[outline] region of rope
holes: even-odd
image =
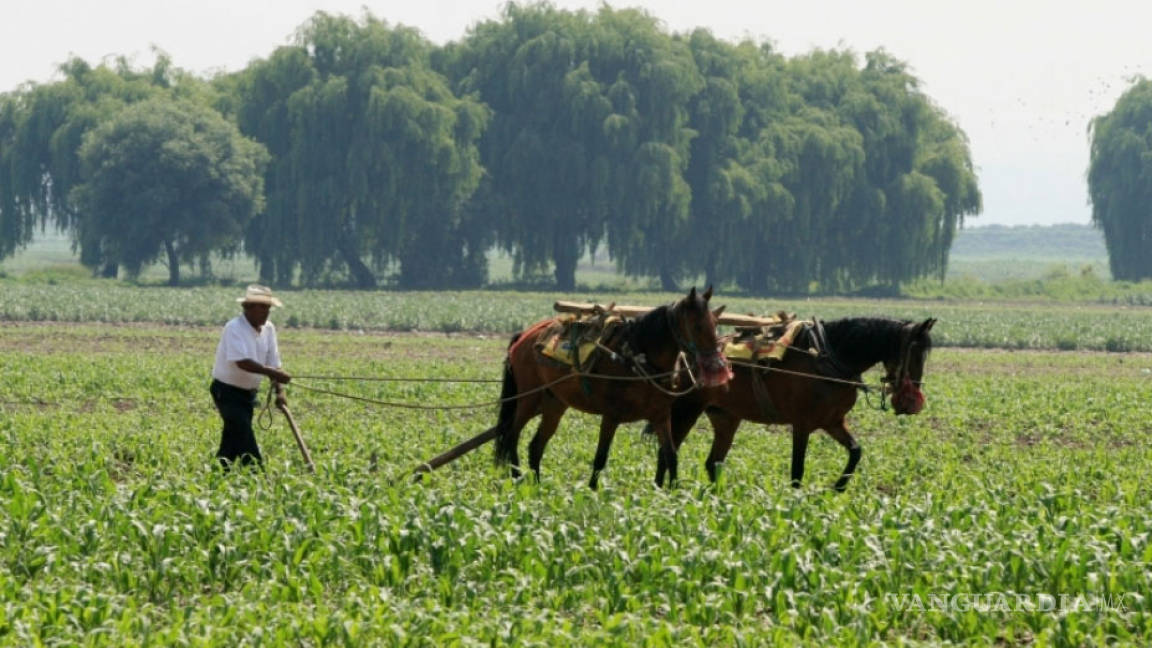
[[[695,376],[688,365],[685,369],[691,379],[691,386],[685,390],[677,391],[666,389],[657,383],[656,379],[670,375],[678,374],[681,370],[677,369],[662,375],[656,376],[645,373],[640,363],[634,363],[633,367],[633,371],[641,375],[641,377],[647,381],[650,386],[663,393],[670,396],[677,397],[690,393],[698,388],[698,384]],[[682,350],[676,359],[676,366],[679,367],[684,356],[684,352]]]
[[[845,384],[864,389],[871,389],[871,386],[863,382],[837,378],[804,372],[795,371],[762,365],[734,359],[729,359],[729,362],[735,366],[743,366],[768,372],[775,372],[804,377],[812,379]]]
[[[730,364],[743,366],[766,372],[770,371],[814,379],[850,385],[859,389],[864,393],[865,402],[868,407],[872,408],[870,397],[873,387],[861,381],[855,381],[808,373],[789,370],[729,359]],[[881,381],[879,389],[880,396],[878,410],[887,412],[887,404],[885,398],[885,382]]]
[[[273,415],[271,409],[272,395],[274,391],[274,386],[270,379],[264,406],[256,417],[257,426],[262,430],[266,431],[270,430],[274,423]],[[268,416],[265,418],[265,413]]]
[[[512,397],[477,403],[462,405],[421,405],[375,399],[297,384],[293,381],[290,385],[312,392],[330,395],[380,405],[405,409],[428,410],[447,410],[478,409],[515,401],[533,394],[547,389],[561,382],[574,378],[593,378],[603,380],[632,381],[656,379],[671,376],[677,372],[672,371],[659,374],[638,377],[632,376],[616,376],[575,372],[568,373],[550,382],[527,391],[518,393]]]
[[[390,382],[408,382],[417,383],[421,382],[432,383],[499,383],[502,379],[486,378],[424,378],[402,377],[376,377],[354,376],[314,375],[299,375],[293,374],[293,380],[305,379],[310,380],[349,381]]]

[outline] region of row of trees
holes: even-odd
[[[71,231],[84,263],[110,276],[162,257],[178,283],[180,265],[198,264],[207,272],[212,254],[247,253],[257,260],[262,280],[278,284],[344,281],[368,288],[387,276],[410,289],[478,285],[486,281],[486,253],[496,245],[512,254],[521,277],[551,270],[558,288],[571,290],[582,252],[604,246],[626,275],[656,277],[667,290],[688,277],[760,291],[848,290],[871,284],[887,285],[945,270],[952,237],[966,215],[979,213],[981,201],[964,134],[921,90],[906,65],[880,50],[859,59],[850,52],[822,51],[787,59],[766,44],[725,42],[703,30],[669,35],[652,16],[637,10],[562,11],[545,4],[509,5],[500,19],[476,25],[462,41],[437,48],[414,30],[375,19],[317,14],[299,29],[295,41],[239,72],[204,81],[183,73],[164,56],[149,70],[68,62],[61,81],[0,95],[0,256],[28,242],[35,227],[50,223]]]
[[[1091,143],[1088,182],[1093,211],[1093,222],[1103,231],[1113,278],[1124,280],[1139,280],[1152,278],[1152,159],[1152,80],[1140,79],[1120,97],[1112,111],[1093,120],[1090,127]]]

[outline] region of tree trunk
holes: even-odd
[[[670,270],[666,267],[662,267],[660,273],[661,289],[666,292],[678,292],[679,290],[677,283]]]
[[[174,244],[169,240],[164,240],[164,246],[167,254],[169,269],[169,286],[178,286],[180,278],[179,262]]]
[[[555,264],[554,275],[558,290],[571,292],[575,290],[575,272],[578,259],[579,248],[576,239],[563,233],[557,235],[554,247],[553,259]]]
[[[705,263],[705,286],[711,286],[718,288],[717,274],[718,262],[717,258],[718,253],[714,251],[709,253],[708,257]]]
[[[118,277],[118,263],[114,262],[106,262],[101,268],[98,275],[103,278],[114,279]]]
[[[341,257],[348,266],[351,274],[354,286],[361,289],[371,289],[376,287],[376,279],[374,274],[370,268],[364,263],[357,253],[354,245],[346,239],[341,243],[340,250]]]
[[[261,284],[268,285],[273,285],[276,274],[276,266],[274,261],[270,255],[261,255],[257,257],[258,279]]]

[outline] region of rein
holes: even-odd
[[[699,388],[699,383],[685,355],[685,350],[695,353],[695,345],[682,339],[673,321],[673,309],[669,308],[669,325],[674,339],[680,349],[673,370],[665,372],[650,373],[644,369],[645,359],[644,354],[633,354],[626,351],[620,352],[611,349],[597,341],[597,347],[608,354],[613,361],[629,360],[635,376],[621,376],[573,371],[555,380],[511,397],[464,405],[422,405],[375,399],[298,384],[295,380],[292,385],[311,392],[330,395],[390,407],[421,410],[450,410],[477,409],[512,402],[547,389],[561,382],[575,378],[626,381],[643,381],[662,393],[674,397],[685,395]],[[302,375],[294,379],[333,380],[357,380],[387,382],[481,383],[503,382],[499,379],[409,378],[376,378],[344,376]],[[691,386],[684,390],[667,389],[657,381],[676,376],[682,373],[688,373]],[[269,404],[264,407],[271,419]],[[539,324],[528,332],[543,327]],[[524,335],[516,343],[523,341],[528,335]]]
[[[410,382],[417,383],[421,382],[432,383],[501,383],[502,379],[488,378],[452,378],[376,377],[350,376],[326,375],[293,375],[293,380],[307,379],[312,380],[347,381],[386,382]]]
[[[681,371],[677,370],[655,374],[648,374],[641,371],[639,376],[618,376],[574,371],[543,385],[511,397],[464,405],[423,405],[375,399],[298,384],[294,381],[288,387],[296,387],[311,392],[335,396],[363,402],[404,409],[427,410],[452,410],[477,409],[512,402],[547,389],[566,380],[577,378],[591,378],[605,380],[628,381],[647,381],[659,390],[664,391],[662,387],[652,381],[675,375]],[[439,379],[422,379],[414,382],[434,380],[438,382],[501,382],[494,379],[467,379],[461,380]],[[321,378],[323,377],[299,376],[297,378]],[[350,380],[354,378],[337,377],[333,378]],[[693,388],[695,388],[695,377],[692,376]],[[390,379],[398,382],[405,379]]]
[[[864,398],[869,407],[873,407],[870,397],[874,389],[880,393],[879,405],[874,408],[886,412],[888,407],[886,399],[889,393],[894,393],[899,385],[907,378],[907,371],[913,349],[912,333],[914,324],[908,324],[901,329],[900,360],[894,376],[890,373],[881,378],[878,385],[874,386],[859,380],[846,379],[806,372],[790,370],[734,359],[727,359],[734,366],[739,365],[762,372],[774,372],[855,387],[864,393]],[[814,349],[805,349],[792,345],[783,345],[787,351],[800,352],[813,357],[825,359],[843,373],[850,373],[838,360],[827,341],[822,322],[815,318],[811,333]],[[909,381],[918,388],[923,381]]]
[[[274,385],[270,379],[267,393],[264,404],[256,418],[256,422],[260,429],[266,431],[270,430],[274,423],[273,415],[271,410],[271,406],[274,390]]]
[[[838,378],[811,373],[783,369],[776,367],[766,366],[756,363],[733,359],[729,359],[729,362],[735,366],[743,366],[765,372],[775,372],[818,380],[849,385],[865,391],[869,390],[873,387],[865,382]],[[791,349],[794,347],[787,347]]]

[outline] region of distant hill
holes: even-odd
[[[956,259],[968,257],[983,258],[987,257],[1034,258],[1061,260],[1108,260],[1102,232],[1088,225],[1076,224],[1059,224],[1055,225],[1012,226],[994,225],[967,228],[958,232],[951,251],[951,258]]]
[[[1082,274],[1090,270],[1092,274],[1105,279],[1110,277],[1107,253],[1102,233],[1089,225],[1077,224],[1060,224],[1056,225],[1013,226],[993,225],[966,228],[958,232],[950,253],[947,275],[948,279],[975,279],[990,283],[1017,280],[1029,280],[1066,274]]]

